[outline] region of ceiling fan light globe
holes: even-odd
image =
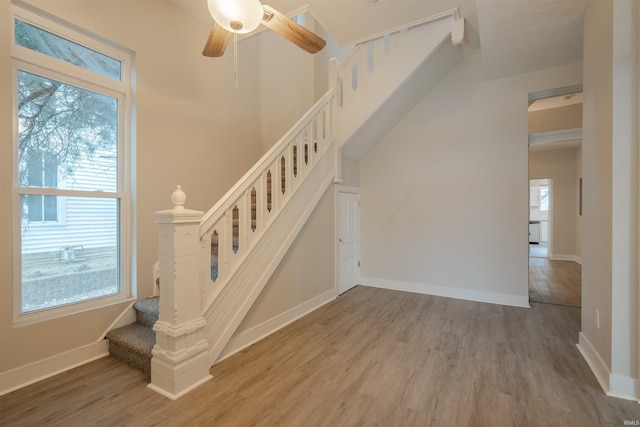
[[[264,13],[262,5],[259,0],[208,0],[208,9],[215,22],[226,30],[234,33],[243,34],[248,33],[256,29],[262,21]]]

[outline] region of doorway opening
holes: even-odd
[[[551,240],[551,226],[550,222],[552,217],[551,212],[552,208],[551,185],[551,179],[546,178],[544,179],[531,179],[529,183],[529,198],[530,202],[529,207],[529,256],[537,258],[548,258],[550,253]]]
[[[336,229],[337,233],[337,265],[336,290],[338,295],[346,292],[360,283],[361,262],[360,261],[360,193],[358,188],[343,186],[339,186],[337,192],[337,225]]]
[[[582,85],[529,93],[529,242],[529,301],[581,307],[581,275],[580,252],[581,219],[579,190],[582,171]]]

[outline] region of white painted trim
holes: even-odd
[[[568,261],[577,262],[581,264],[581,260],[577,255],[561,254],[551,254],[550,258],[551,260],[564,261]]]
[[[610,374],[609,381],[610,388],[607,396],[619,398],[627,400],[637,400],[639,395],[640,385],[638,379],[614,374]]]
[[[171,400],[176,400],[186,394],[208,381],[214,377],[210,375],[193,384],[187,388],[182,390],[178,393],[173,394],[160,387],[150,383],[146,387],[154,391]]]
[[[610,371],[606,364],[584,334],[580,331],[579,336],[579,343],[576,345],[578,349],[599,383],[605,394],[609,394],[609,383]]]
[[[528,93],[528,100],[531,102],[536,100],[548,98],[558,96],[571,94],[581,92],[583,91],[583,87],[582,83],[573,85],[559,88],[547,89],[539,91]]]
[[[337,295],[334,288],[327,291],[309,300],[280,314],[236,335],[233,336],[221,354],[217,362],[219,362],[248,347],[279,330],[302,317],[335,299]]]
[[[607,396],[631,400],[637,400],[640,393],[640,383],[638,379],[629,377],[612,374],[604,361],[597,351],[581,331],[579,334],[579,342],[576,346],[589,366],[604,392]]]
[[[113,329],[125,326],[136,322],[136,312],[133,306],[136,301],[132,301],[101,335],[101,339],[105,338],[107,333]]]
[[[446,287],[426,284],[367,277],[362,277],[362,285],[367,286],[430,295],[480,302],[519,307],[530,308],[528,296],[521,296],[457,288]]]
[[[446,16],[427,25],[416,27],[406,32],[394,33],[390,41],[392,46],[389,52],[380,56],[380,63],[370,72],[365,72],[366,45],[358,45],[340,64],[337,79],[342,79],[343,83],[341,94],[336,94],[338,105],[338,146],[343,149],[351,138],[400,88],[405,81],[414,74],[419,67],[426,62],[446,43],[450,41],[453,16]],[[374,40],[374,49],[384,50],[384,39],[380,38]],[[354,65],[358,70],[357,87],[353,87],[352,83]],[[351,156],[358,159],[362,156]],[[352,152],[354,147],[349,147]]]
[[[336,194],[339,193],[346,193],[359,194],[361,193],[361,189],[360,187],[350,186],[341,184],[337,184],[339,185],[336,185]]]
[[[528,141],[529,145],[552,143],[565,141],[582,140],[583,136],[582,128],[577,128],[573,129],[570,129],[528,134]]]
[[[357,39],[341,44],[342,47],[364,43],[384,36],[415,27],[446,17],[452,16],[453,17],[459,16],[459,9],[457,8],[452,9],[427,17],[405,24],[371,35],[367,36],[363,38]]]
[[[0,396],[35,383],[98,359],[108,355],[108,340],[100,340],[100,341],[90,344],[59,354],[0,373]]]

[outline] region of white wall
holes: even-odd
[[[528,178],[527,174],[528,142],[527,96],[529,92],[581,83],[581,63],[493,81],[483,81],[481,56],[468,57],[450,73],[401,120],[360,162],[362,197],[362,260],[364,283],[516,305],[528,305]]]
[[[638,50],[639,4],[632,0],[590,2],[584,14],[584,86],[582,171],[583,175],[583,209],[581,246],[583,266],[582,327],[580,342],[581,350],[591,356],[591,366],[604,388],[614,395],[637,398],[640,390],[638,379],[638,244],[638,137],[637,118],[640,114],[638,106]],[[596,309],[600,314],[599,327],[595,321]]]
[[[640,5],[636,0],[615,0],[614,5],[613,45],[612,166],[612,298],[612,341],[611,388],[614,393],[623,393],[633,397],[640,397],[639,366],[638,350],[640,325],[638,308],[633,302],[638,300],[639,291],[638,238],[638,204],[640,193],[638,182],[639,165],[638,161],[639,147],[638,119],[640,115],[639,101],[638,97],[640,45],[637,40],[640,27],[638,12]]]
[[[255,37],[259,39],[260,74],[261,78],[258,94],[260,102],[260,135],[264,145],[265,152],[273,146],[298,120],[315,103],[314,90],[314,56],[301,49],[273,31],[267,30],[260,33]]]
[[[342,155],[342,176],[343,184],[347,186],[360,187],[360,180],[359,161]]]
[[[575,148],[566,150],[555,150],[533,151],[529,152],[529,179],[551,178],[552,182],[552,225],[553,229],[551,258],[566,259],[575,259],[577,254],[576,247],[576,228],[577,214],[575,202],[578,184],[576,177],[577,159]]]
[[[612,81],[612,61],[613,7],[611,2],[591,2],[584,14],[584,76],[583,91],[584,95],[583,110],[583,226],[585,231],[582,241],[583,274],[582,281],[582,332],[596,349],[608,367],[611,362],[611,183]],[[595,308],[600,311],[600,328],[596,328],[594,317]]]

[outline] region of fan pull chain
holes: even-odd
[[[234,72],[235,88],[237,91],[238,87],[238,81],[237,60],[237,33],[235,32],[233,33],[234,41]]]

